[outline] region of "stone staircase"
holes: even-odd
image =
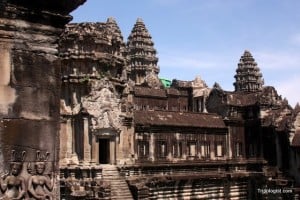
[[[120,175],[118,170],[116,166],[107,164],[108,165],[101,165],[102,169],[103,180],[109,182],[111,186],[111,199],[114,200],[133,200],[133,198],[127,184],[125,180],[125,178]]]

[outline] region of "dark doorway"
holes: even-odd
[[[110,160],[110,143],[109,139],[99,139],[99,163],[102,164],[109,164]]]

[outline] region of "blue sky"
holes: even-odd
[[[118,24],[126,41],[135,22],[138,17],[143,19],[152,37],[158,52],[160,70],[160,76],[168,79],[193,80],[197,74],[211,87],[217,81],[223,89],[232,91],[235,72],[240,57],[245,50],[250,50],[261,70],[266,85],[275,86],[279,94],[288,99],[289,103],[293,106],[300,100],[300,0],[294,0],[142,0],[87,0],[87,2],[72,13],[74,18],[72,22],[105,22],[108,17],[114,17]]]

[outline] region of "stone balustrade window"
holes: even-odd
[[[188,144],[188,155],[193,157],[197,155],[197,145],[196,141],[189,141]]]
[[[181,158],[182,156],[182,142],[180,141],[174,141],[172,147],[172,156],[175,158]]]
[[[141,158],[147,158],[149,155],[149,142],[147,141],[138,141],[138,157]]]
[[[236,157],[241,157],[242,155],[242,143],[240,142],[236,142],[235,145],[235,153]]]
[[[157,141],[157,146],[156,144],[157,148],[157,157],[160,158],[166,158],[167,154],[167,142],[165,141]]]
[[[200,150],[201,158],[210,158],[210,146],[209,142],[202,142],[200,145]]]
[[[224,155],[224,147],[222,142],[217,142],[215,145],[215,153],[216,157],[223,157]]]

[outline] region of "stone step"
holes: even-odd
[[[111,193],[113,197],[114,196],[131,196],[131,194],[127,193]]]
[[[113,165],[106,165],[102,166],[102,173],[103,179],[110,182],[111,190],[111,199],[114,200],[132,200],[133,198],[126,182],[124,178],[125,177],[120,176],[118,169]]]
[[[113,196],[117,194],[118,195],[127,196],[131,196],[131,194],[129,193],[120,192],[122,193],[117,193],[113,192],[115,193],[110,193],[114,195]]]
[[[116,188],[120,189],[118,188],[124,188],[125,189],[129,187],[126,187],[123,183],[123,186],[119,185],[117,185],[111,184],[111,187]]]

